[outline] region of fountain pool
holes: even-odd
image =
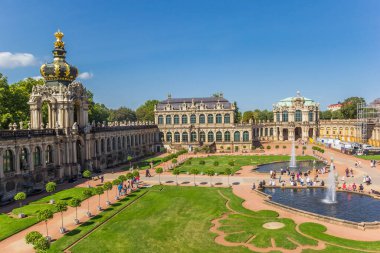
[[[265,188],[263,192],[272,196],[272,201],[284,205],[313,213],[331,217],[356,222],[367,222],[380,221],[380,200],[369,196],[350,192],[336,192],[336,202],[328,204],[324,203],[323,200],[325,198],[327,189],[321,188],[291,189],[273,188]]]
[[[277,162],[273,163],[258,165],[256,169],[252,170],[262,173],[268,173],[272,170],[275,171],[280,172],[281,168],[285,169],[289,167],[289,162]],[[313,161],[297,161],[296,164],[296,168],[290,168],[291,171],[296,171],[301,170],[299,171],[305,172],[309,170],[313,170],[313,168],[319,169],[325,166],[325,164],[321,161],[317,161],[316,160],[315,165]]]

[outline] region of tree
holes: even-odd
[[[243,113],[242,120],[244,123],[249,123],[249,121],[254,119],[254,115],[252,111],[246,111]]]
[[[56,209],[59,213],[60,211],[61,217],[61,226],[60,231],[61,233],[65,233],[65,229],[63,225],[63,212],[66,211],[67,211],[67,203],[63,201],[58,201],[56,204]]]
[[[159,183],[160,186],[161,184],[160,178],[160,174],[164,173],[163,172],[163,169],[160,167],[159,167],[155,169],[155,171],[158,175]]]
[[[196,186],[195,177],[195,176],[199,174],[199,170],[195,168],[193,168],[190,170],[190,174],[194,175],[193,176],[194,186]]]
[[[54,182],[48,182],[45,187],[45,188],[48,193],[51,193],[51,197],[52,197],[52,193],[56,190],[57,184]],[[51,199],[50,202],[52,204],[54,203],[54,199]]]
[[[116,186],[116,192],[115,199],[117,200],[119,199],[118,192],[118,185],[122,184],[121,183],[121,180],[120,179],[116,179],[112,181],[112,184]],[[128,177],[129,172],[127,175]]]
[[[226,168],[225,171],[224,171],[227,176],[228,182],[228,186],[230,186],[229,180],[229,176],[232,174],[232,170],[230,168]]]
[[[110,182],[105,182],[103,186],[104,190],[106,191],[107,197],[107,205],[110,205],[109,196],[108,192],[112,189],[112,183]]]
[[[110,112],[109,117],[109,121],[137,121],[136,112],[129,108],[125,107],[122,106],[117,109],[111,109]]]
[[[136,111],[137,120],[140,121],[154,121],[154,110],[155,106],[160,102],[157,100],[147,100],[144,104],[137,108]]]
[[[32,231],[28,233],[25,238],[27,244],[30,244],[34,245],[37,241],[38,239],[43,238],[43,236],[40,232],[36,231]]]
[[[93,191],[89,189],[84,189],[82,193],[84,199],[87,199],[88,208],[87,212],[87,216],[90,217],[91,217],[90,208],[90,198],[93,194]]]
[[[210,175],[210,186],[213,186],[212,181],[212,176],[216,175],[215,174],[215,171],[212,169],[210,169],[206,171],[206,173],[209,177]]]
[[[95,188],[95,192],[98,196],[98,208],[99,212],[101,209],[102,211],[100,201],[100,197],[104,192],[104,191],[103,187],[99,186]]]
[[[53,218],[53,211],[49,209],[43,209],[38,211],[37,212],[37,219],[40,221],[44,221],[45,223],[46,228],[46,232],[47,238],[49,238],[48,231],[48,227],[47,223],[49,219]]]
[[[35,249],[37,253],[46,253],[49,248],[50,248],[50,245],[49,241],[44,238],[40,238],[36,240],[34,244],[34,249]]]
[[[332,118],[332,112],[329,110],[325,110],[327,111],[320,111],[320,119],[325,120],[333,119]]]
[[[124,175],[121,175],[117,178],[123,183],[125,183],[123,182],[127,180],[127,177]]]
[[[241,121],[242,116],[240,111],[237,105],[237,102],[235,102],[233,103],[235,107],[234,114],[234,119],[235,117],[234,123],[237,123]]]
[[[20,201],[19,204],[21,208],[22,205],[22,201],[26,199],[26,194],[24,192],[20,192],[18,193],[14,196],[14,200],[19,201]]]
[[[89,120],[90,122],[94,121],[97,123],[102,123],[103,121],[107,121],[110,115],[110,109],[109,109],[103,104],[97,103],[95,103],[89,106]]]
[[[77,214],[77,208],[81,206],[81,200],[78,198],[73,198],[69,200],[68,205],[75,208],[76,213],[75,218],[75,224],[79,224],[79,222]]]
[[[92,175],[91,171],[87,170],[85,170],[82,174],[82,175],[85,179],[86,177],[88,181],[88,187],[90,187],[90,179]]]
[[[180,170],[178,168],[174,168],[176,169],[173,169],[172,174],[176,176],[176,184],[178,187],[178,175],[180,174]]]
[[[360,103],[365,103],[365,99],[361,97],[349,97],[343,101],[343,104],[340,110],[341,110],[342,114],[345,119],[353,119],[357,118],[357,105]]]

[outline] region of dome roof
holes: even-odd
[[[78,74],[78,69],[75,67],[67,63],[65,59],[66,57],[66,51],[64,47],[65,43],[62,40],[64,34],[58,30],[55,34],[56,40],[54,43],[54,50],[52,51],[54,58],[53,62],[44,64],[40,68],[40,72],[42,76],[46,81],[47,85],[58,85],[61,83],[67,85],[74,81]]]
[[[275,105],[276,107],[285,106],[292,106],[293,102],[298,101],[302,101],[305,106],[311,106],[311,105],[315,106],[319,105],[313,100],[302,96],[301,95],[299,91],[297,91],[297,95],[294,97],[288,97],[281,100],[277,103]]]

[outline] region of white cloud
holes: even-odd
[[[25,53],[18,53],[4,52],[0,52],[0,67],[5,68],[12,68],[30,66],[36,65],[37,61],[33,54]]]
[[[94,76],[93,73],[89,72],[84,72],[80,74],[79,73],[78,78],[86,80],[86,79],[90,79]]]
[[[24,78],[24,80],[28,79],[29,78],[36,80],[39,80],[44,78],[41,76],[31,76],[33,77]]]

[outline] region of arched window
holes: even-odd
[[[218,142],[222,142],[222,134],[219,130],[217,133],[216,131],[216,141]]]
[[[224,117],[224,122],[225,124],[228,123],[226,124],[230,123],[230,114],[225,114]]]
[[[105,146],[104,139],[101,139],[101,152],[104,153],[105,151]]]
[[[122,147],[125,148],[125,136],[123,136],[122,139]]]
[[[188,119],[187,115],[182,115],[182,124],[187,124],[188,123]]]
[[[95,140],[94,145],[95,154],[99,154],[98,141],[99,140]]]
[[[230,132],[228,131],[227,130],[224,134],[224,140],[225,142],[229,142],[231,138],[230,136]]]
[[[192,142],[196,142],[197,140],[197,136],[196,132],[191,132],[190,141]]]
[[[164,120],[162,115],[159,115],[158,118],[158,124],[160,125],[164,124]]]
[[[234,141],[236,142],[240,142],[240,132],[239,131],[235,131],[234,134]]]
[[[20,155],[20,167],[23,171],[24,170],[28,169],[28,150],[26,148],[22,148]]]
[[[34,152],[34,166],[38,166],[42,165],[41,156],[41,148],[39,147],[35,147]]]
[[[166,124],[171,124],[171,117],[172,116],[168,115],[166,117]]]
[[[187,132],[183,132],[182,135],[182,142],[188,142],[188,133]]]
[[[302,111],[300,110],[296,110],[295,113],[295,121],[298,122],[302,122]]]
[[[166,135],[166,140],[167,142],[171,142],[172,140],[172,133],[171,132],[167,132]]]
[[[118,149],[121,149],[121,139],[122,138],[118,137]]]
[[[174,142],[178,143],[179,141],[180,143],[180,133],[179,132],[175,132],[174,135]]]
[[[213,142],[214,140],[214,135],[212,131],[209,131],[208,134],[207,138],[208,142]]]
[[[268,128],[265,128],[265,135],[263,136],[268,136]]]
[[[270,128],[270,136],[273,136],[273,128]]]
[[[46,149],[46,163],[53,163],[53,150],[51,146],[49,144]]]
[[[201,142],[202,142],[206,141],[205,134],[204,130],[203,132],[202,130],[199,135],[199,138]]]
[[[314,115],[313,111],[309,111],[308,114],[308,118],[309,122],[313,122],[314,120]]]
[[[199,122],[200,124],[204,124],[205,122],[205,115],[204,114],[200,114],[199,117]]]
[[[4,154],[3,159],[3,168],[5,173],[14,171],[14,161],[13,152],[9,149],[7,149]]]
[[[174,115],[174,124],[179,124],[179,115]]]
[[[216,122],[217,124],[221,124],[222,122],[222,115],[221,114],[217,114],[216,117]]]
[[[193,113],[190,117],[190,123],[192,124],[196,124],[196,115],[194,114]]]
[[[284,122],[288,122],[288,111],[283,111],[282,114],[282,121]]]
[[[113,136],[112,141],[112,150],[116,150],[116,140]]]
[[[280,112],[276,112],[276,121],[278,122],[282,121],[280,119],[281,114],[280,116]]]
[[[111,150],[111,140],[109,139],[107,139],[107,152],[110,152]]]
[[[244,131],[243,134],[243,140],[244,142],[248,142],[249,140],[249,132],[248,131]]]
[[[207,118],[207,122],[210,124],[212,124],[214,121],[214,116],[212,114],[208,114]]]

